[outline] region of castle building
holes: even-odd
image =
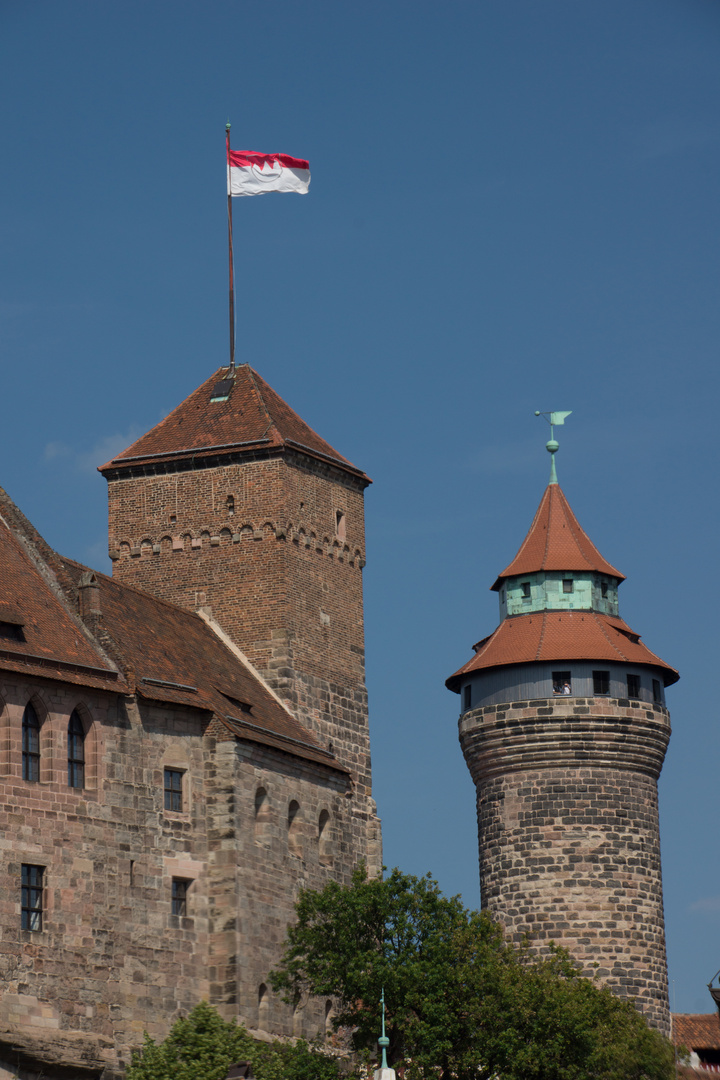
[[[363,649],[362,569],[364,562],[363,492],[369,479],[309,428],[256,373],[246,366],[217,372],[154,429],[101,469],[109,483],[111,578],[56,554],[0,488],[0,862],[0,1078],[116,1078],[146,1032],[162,1040],[174,1019],[203,998],[258,1032],[310,1036],[327,1029],[331,1002],[285,1004],[272,994],[267,975],[277,962],[299,888],[320,888],[330,879],[347,882],[360,860],[374,873],[381,867],[380,827],[372,797]]]
[[[447,680],[447,686],[461,696],[460,743],[477,791],[481,901],[516,943],[526,938],[541,953],[550,941],[566,947],[588,975],[594,973],[617,993],[633,998],[650,1023],[669,1034],[669,1019],[658,813],[657,783],[671,732],[664,688],[678,680],[678,673],[650,651],[619,615],[618,589],[625,577],[598,552],[579,524],[557,482],[553,464],[551,479],[520,551],[492,584],[499,597],[500,625],[474,646],[474,656]]]

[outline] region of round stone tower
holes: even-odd
[[[625,577],[602,557],[578,523],[556,479],[554,464],[551,479],[520,551],[491,587],[499,593],[500,626],[474,646],[474,656],[446,681],[449,688],[461,695],[460,744],[477,789],[481,903],[499,920],[512,940],[526,939],[541,952],[551,940],[567,948],[584,969],[622,995],[633,998],[650,1023],[669,1035],[669,1017],[658,816],[657,784],[671,730],[663,692],[679,674],[649,650],[618,614],[618,587]]]

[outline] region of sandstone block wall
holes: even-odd
[[[668,1035],[669,1019],[657,797],[657,782],[670,732],[668,713],[663,707],[630,700],[552,699],[488,706],[464,714],[460,721],[460,742],[476,785],[482,904],[500,921],[513,941],[525,937],[541,952],[551,940],[566,947],[589,975],[594,973],[618,993],[635,999],[648,1020]]]
[[[321,887],[330,877],[346,882],[366,851],[373,828],[364,798],[343,773],[286,754],[207,729],[207,713],[42,680],[4,674],[0,689],[0,867],[4,887],[0,902],[0,1067],[51,1077],[114,1077],[146,1032],[162,1040],[174,1019],[204,997],[255,1030],[309,1036],[325,1030],[325,1002],[292,1008],[272,996],[267,975],[279,960],[282,942],[300,887]],[[67,726],[72,709],[78,710],[86,727],[88,785],[79,791],[67,787]],[[43,927],[34,931],[21,929],[21,864],[44,866]],[[40,720],[41,782],[22,780],[21,715],[31,699]],[[183,810],[164,810],[164,768],[183,771]],[[186,915],[172,915],[171,890],[173,876],[189,881]]]

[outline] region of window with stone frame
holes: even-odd
[[[182,812],[184,808],[183,785],[184,771],[172,768],[164,768],[164,809],[176,812]]]
[[[45,867],[31,864],[21,864],[21,926],[22,930],[39,931],[43,929],[43,883]]]
[[[67,745],[68,749],[68,787],[82,790],[85,786],[85,729],[78,713],[75,709],[71,715],[68,727]]]
[[[191,879],[178,878],[172,877],[171,904],[171,912],[173,915],[183,917],[187,915],[187,904],[189,887],[192,883]]]
[[[40,725],[34,706],[29,702],[24,711],[22,723],[22,780],[33,782],[39,782],[40,776]]]

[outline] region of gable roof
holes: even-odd
[[[446,680],[449,689],[459,691],[460,678],[469,673],[490,668],[523,663],[585,660],[648,665],[661,671],[665,686],[678,682],[679,674],[645,646],[638,636],[622,619],[588,611],[564,612],[549,611],[506,618],[492,634],[478,643],[474,657]]]
[[[717,1011],[709,1014],[672,1014],[672,1041],[677,1045],[683,1045],[691,1050],[714,1049],[720,1049],[720,1017]]]
[[[0,488],[0,621],[20,628],[18,638],[0,636],[0,668],[98,687],[125,686],[120,672],[89,634],[79,618],[68,607],[58,579],[29,538],[16,528],[18,518],[12,512],[14,505],[5,492]]]
[[[234,376],[228,377],[228,368],[220,368],[163,420],[124,451],[98,469],[102,472],[158,460],[168,462],[200,454],[204,457],[250,450],[290,448],[331,463],[369,483],[369,478],[310,428],[290,407],[248,364],[237,366]],[[215,389],[224,380],[223,386],[217,397],[222,400],[213,400]]]
[[[503,580],[509,577],[541,571],[595,571],[623,581],[625,576],[604,559],[579,524],[564,494],[558,484],[550,484],[546,489],[529,530],[515,558],[498,577],[492,587],[496,592],[501,587]]]
[[[0,669],[122,693],[136,693],[146,700],[194,707],[215,718],[227,736],[266,745],[344,773],[348,772],[286,708],[238,651],[228,647],[200,615],[190,612],[58,555],[48,546],[0,488],[0,622],[22,628],[22,640],[0,636]],[[79,589],[83,577],[99,590],[101,616],[85,624],[77,614]]]

